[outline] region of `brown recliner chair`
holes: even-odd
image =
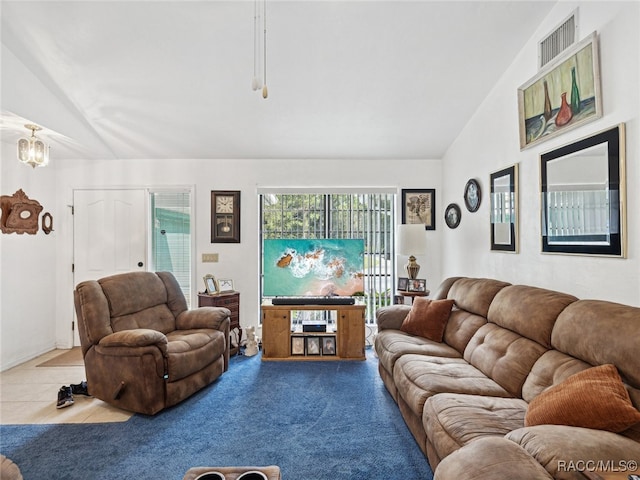
[[[122,409],[152,415],[165,408],[176,404],[212,382],[228,369],[230,341],[229,330],[230,310],[220,307],[204,307],[188,310],[185,298],[175,277],[170,272],[131,272],[79,283],[73,292],[89,392],[93,396]]]

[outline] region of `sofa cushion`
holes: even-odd
[[[556,350],[549,350],[540,357],[533,366],[522,388],[522,397],[525,401],[530,402],[537,396],[549,387],[560,383],[570,376],[574,374],[592,367],[592,365],[570,356]]]
[[[174,382],[198,372],[219,358],[224,353],[227,343],[224,333],[218,330],[208,329],[195,329],[193,330],[178,330],[167,334],[167,370],[169,382]]]
[[[112,317],[117,317],[137,312],[141,310],[161,304],[167,304],[167,293],[165,285],[159,277],[153,272],[128,272],[130,273],[119,274],[103,278],[98,281],[101,286],[108,301]]]
[[[413,302],[413,306],[403,322],[400,328],[404,332],[423,337],[436,342],[441,342],[445,328],[447,322],[454,304],[454,300],[430,300],[423,297],[416,297]]]
[[[486,318],[476,314],[463,310],[461,310],[454,306],[444,331],[443,338],[443,342],[453,347],[459,352],[463,354],[466,347],[471,339],[478,329],[487,323]]]
[[[497,436],[501,437],[513,430],[524,427],[524,419],[527,409],[527,404],[523,399],[492,397],[476,395],[441,393],[429,398],[425,403],[422,419],[424,428],[438,458],[442,459],[467,444],[487,436]]]
[[[638,351],[638,332],[640,328],[640,308],[606,301],[594,300],[579,300],[568,306],[558,317],[552,333],[552,346],[556,349],[593,365],[614,364],[625,382],[636,389],[640,389],[640,355],[629,353]]]
[[[640,421],[640,412],[633,407],[628,393],[614,365],[608,364],[585,370],[570,376],[564,381],[559,384],[549,388],[532,400],[527,411],[525,419],[525,426],[531,426],[545,424],[567,425],[618,432],[625,430]]]
[[[437,342],[418,336],[408,334],[399,330],[383,330],[376,335],[374,343],[379,362],[387,372],[392,373],[395,363],[400,356],[411,353],[416,354],[456,358],[461,358],[461,353],[445,343]]]
[[[574,296],[550,290],[535,287],[520,285],[511,285],[500,290],[496,295],[490,306],[487,316],[488,321],[513,331],[540,344],[547,348],[551,348],[551,335],[554,324],[559,314],[569,305],[578,299]]]
[[[454,282],[448,291],[447,298],[455,300],[458,307],[459,308],[481,316],[486,317],[491,303],[494,298],[499,291],[510,284],[506,282],[491,279],[475,278],[460,278]]]
[[[506,389],[513,396],[522,397],[522,387],[534,364],[547,351],[544,347],[536,342],[507,329],[492,323],[487,323],[479,329],[470,341],[464,353],[465,360]]]
[[[476,368],[468,364],[464,359],[409,354],[401,356],[396,362],[393,373],[393,377],[398,393],[405,401],[410,410],[418,417],[422,417],[424,402],[430,397],[439,393],[459,393],[494,396],[499,397],[511,397],[511,394]]]

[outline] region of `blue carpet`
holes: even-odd
[[[377,372],[377,360],[368,349],[366,361],[304,362],[262,362],[260,357],[233,356],[228,371],[220,379],[182,403],[155,416],[136,415],[124,423],[97,424],[1,426],[0,451],[19,465],[25,479],[161,479],[180,480],[188,469],[195,466],[277,465],[281,468],[283,480],[356,480],[360,479],[405,480],[432,479],[431,469],[403,421],[396,405],[386,390]]]

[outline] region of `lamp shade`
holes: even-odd
[[[401,255],[414,256],[425,254],[427,250],[427,240],[425,228],[424,224],[403,224],[397,226],[397,253]]]
[[[398,226],[397,234],[398,244],[397,250],[399,254],[409,256],[409,260],[405,267],[409,280],[416,280],[421,265],[417,264],[415,255],[420,255],[426,253],[427,247],[426,233],[424,225],[420,224],[404,224]]]

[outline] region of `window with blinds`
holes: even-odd
[[[367,323],[374,323],[376,308],[391,304],[393,299],[395,263],[394,256],[394,216],[395,194],[389,193],[358,193],[304,194],[262,193],[261,198],[261,239],[292,238],[316,238],[365,239],[365,286],[366,314]]]
[[[191,299],[191,191],[154,191],[150,192],[152,235],[151,270],[156,271],[168,271],[173,273],[180,285],[190,307]]]

